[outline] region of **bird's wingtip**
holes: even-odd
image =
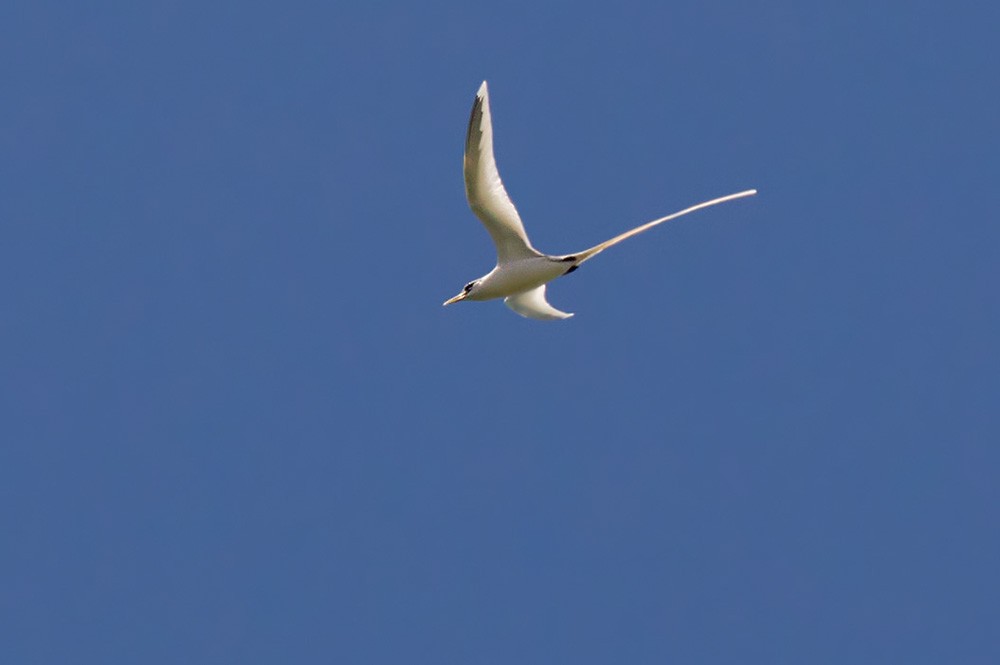
[[[479,88],[477,92],[477,97],[484,97],[488,92],[487,80],[484,80]]]

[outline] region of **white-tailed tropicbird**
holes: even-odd
[[[574,315],[554,309],[547,301],[545,295],[547,283],[576,269],[583,263],[606,249],[662,223],[710,206],[756,194],[756,190],[752,189],[706,201],[634,228],[586,250],[566,255],[547,255],[536,250],[530,243],[521,220],[501,181],[494,158],[492,126],[487,84],[485,80],[478,90],[469,121],[464,160],[464,175],[467,198],[471,208],[484,225],[495,243],[498,257],[496,266],[490,273],[467,284],[462,292],[442,303],[446,305],[463,300],[479,301],[502,298],[507,306],[524,317],[545,320],[565,319]]]

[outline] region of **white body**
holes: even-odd
[[[504,298],[508,307],[525,317],[547,320],[568,318],[573,315],[553,308],[545,298],[546,283],[576,269],[581,264],[608,248],[671,219],[727,201],[756,194],[756,190],[748,190],[701,203],[634,228],[586,250],[568,255],[552,256],[541,253],[531,245],[517,211],[504,188],[496,166],[493,148],[493,134],[487,84],[484,80],[476,96],[469,123],[465,150],[464,173],[467,197],[471,208],[484,225],[495,243],[498,255],[497,265],[490,273],[466,285],[463,292],[446,301],[445,306],[464,299],[477,301]]]
[[[563,275],[570,269],[571,265],[545,256],[540,256],[516,260],[497,266],[489,273],[478,280],[478,287],[466,298],[476,301],[482,301],[501,298],[537,288]]]

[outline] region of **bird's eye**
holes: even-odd
[[[471,282],[466,285],[465,284],[464,290],[466,293],[470,291],[473,287],[475,284],[475,282]]]

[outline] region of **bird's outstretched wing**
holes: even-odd
[[[504,298],[505,304],[515,312],[525,317],[542,320],[554,320],[572,317],[572,313],[563,312],[552,307],[545,298],[546,288],[544,284],[533,289]]]
[[[625,240],[648,230],[660,224],[677,218],[695,211],[729,201],[757,194],[756,189],[751,189],[706,201],[639,226],[623,233],[586,250],[565,256],[577,258],[576,266],[607,249]]]
[[[511,261],[541,255],[531,245],[517,211],[510,199],[499,176],[494,156],[492,124],[487,84],[484,80],[477,94],[471,113],[465,149],[464,164],[464,175],[468,202],[473,211],[482,222],[495,243],[500,264]]]

